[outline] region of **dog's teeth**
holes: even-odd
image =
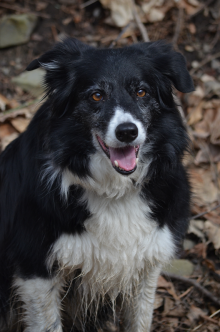
[[[119,167],[118,163],[115,159],[114,163],[116,167]]]
[[[138,162],[139,158],[136,158],[136,165]]]

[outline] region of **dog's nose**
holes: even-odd
[[[137,126],[134,123],[128,122],[124,123],[123,123],[117,126],[115,130],[115,133],[118,140],[125,143],[129,143],[135,140],[135,139],[138,135],[138,130]]]

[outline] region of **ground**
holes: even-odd
[[[220,190],[220,37],[220,0],[210,1],[185,0],[175,1],[147,1],[137,0],[136,4],[138,9],[145,4],[151,3],[154,9],[163,14],[162,20],[155,22],[149,22],[149,15],[144,20],[144,28],[151,41],[163,39],[174,43],[174,47],[185,55],[188,68],[194,80],[196,91],[189,95],[177,94],[182,104],[186,122],[192,143],[190,153],[186,155],[184,162],[187,167],[191,179],[193,196],[190,227],[179,256],[179,260],[173,263],[173,268],[167,274],[163,274],[159,279],[152,330],[157,332],[202,331],[207,332],[220,331]],[[91,45],[99,47],[109,47],[113,41],[115,48],[144,40],[139,26],[133,23],[119,36],[122,28],[107,24],[112,11],[103,7],[99,1],[82,2],[84,0],[49,0],[42,2],[31,0],[6,0],[0,2],[0,17],[10,14],[33,13],[38,17],[38,21],[29,41],[23,44],[0,49],[0,149],[4,149],[7,144],[24,130],[38,107],[41,99],[12,82],[12,78],[22,73],[32,60],[51,48],[55,42],[66,35],[78,38]],[[114,326],[109,325],[109,331],[116,331]],[[185,277],[178,276],[176,265],[178,265],[179,273]],[[136,10],[140,18],[140,11]]]

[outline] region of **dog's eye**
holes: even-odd
[[[137,91],[137,96],[140,97],[144,97],[146,95],[146,91],[142,89],[141,89]]]
[[[101,94],[97,92],[98,93],[94,93],[92,96],[93,100],[97,101],[101,101],[103,98],[103,96]]]

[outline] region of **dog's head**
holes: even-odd
[[[172,87],[182,92],[189,92],[194,89],[192,80],[187,70],[185,60],[181,54],[174,51],[170,45],[162,42],[143,43],[124,48],[114,49],[96,49],[73,39],[67,39],[62,43],[58,43],[53,49],[32,62],[26,69],[31,70],[41,67],[46,69],[45,83],[50,119],[50,131],[48,148],[55,164],[63,169],[68,167],[71,172],[81,177],[91,174],[91,162],[94,155],[98,156],[95,168],[107,168],[108,172],[118,172],[122,176],[129,175],[136,172],[137,164],[143,164],[150,159],[155,171],[155,160],[162,165],[172,164],[180,158],[187,145],[187,136],[179,113],[173,100]]]

